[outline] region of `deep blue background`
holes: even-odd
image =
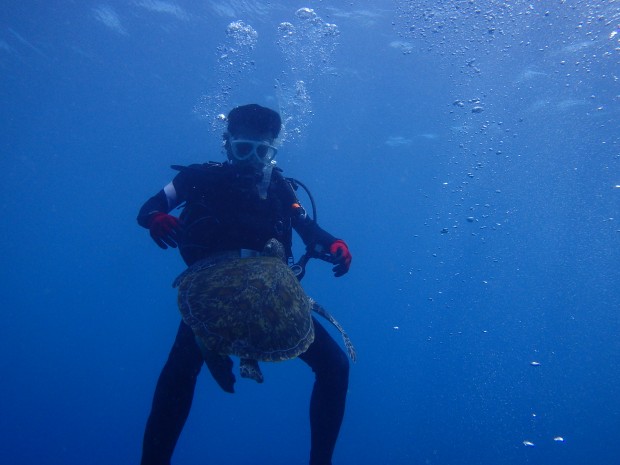
[[[355,342],[360,360],[353,366],[347,410],[334,464],[619,464],[620,402],[618,396],[620,348],[620,121],[619,8],[613,1],[511,2],[361,1],[313,1],[305,3],[116,1],[102,2],[10,2],[0,10],[0,212],[2,237],[0,355],[0,452],[3,464],[81,464],[138,463],[143,430],[155,384],[180,320],[170,282],[184,268],[175,251],[161,252],[134,220],[140,205],[174,176],[168,165],[221,159],[219,132],[209,118],[238,104],[258,102],[298,117],[301,110],[276,92],[275,81],[305,80],[313,113],[302,116],[302,134],[283,143],[278,157],[281,168],[309,185],[317,201],[320,225],[348,242],[355,260],[348,276],[335,280],[324,262],[311,263],[304,283],[308,292],[337,316]],[[264,366],[265,385],[239,380],[234,397],[221,392],[205,372],[200,377],[192,413],[176,450],[176,464],[306,464],[308,451],[307,411],[312,375],[304,364],[295,361]],[[221,53],[229,23],[241,19],[259,33],[255,48],[230,49],[230,67]],[[332,55],[333,38],[306,31],[294,11],[301,7],[315,8],[318,26],[335,22],[340,32]],[[282,50],[278,45],[278,24],[293,22],[306,48]]]

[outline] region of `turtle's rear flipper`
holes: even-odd
[[[339,323],[327,310],[312,299],[310,299],[311,310],[315,312],[320,315],[334,325],[338,330],[341,334],[348,354],[352,361],[355,362],[357,358],[357,355],[354,347],[348,335],[343,328]]]
[[[253,359],[241,358],[240,363],[240,373],[242,377],[247,378],[253,379],[259,383],[263,383],[264,378],[257,361]]]
[[[227,355],[220,354],[212,350],[208,349],[196,338],[206,364],[213,378],[224,391],[230,393],[234,393],[234,384],[236,380],[232,371],[233,363],[232,359]]]

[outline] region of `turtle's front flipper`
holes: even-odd
[[[196,337],[196,340],[199,346],[205,362],[213,378],[224,391],[230,393],[234,393],[234,384],[236,380],[232,371],[233,363],[232,359],[227,355],[221,354],[209,349]]]
[[[349,337],[342,326],[338,322],[331,314],[315,301],[310,298],[311,309],[315,312],[320,315],[334,325],[338,330],[341,334],[348,354],[352,361],[355,362],[357,357],[355,349]]]
[[[264,378],[257,361],[253,359],[241,358],[240,361],[240,373],[242,377],[247,378],[253,379],[259,383],[263,383]]]

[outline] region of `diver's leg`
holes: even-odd
[[[181,322],[176,338],[166,363],[157,382],[150,415],[147,422],[144,436],[143,445],[142,465],[169,465],[177,441],[190,411],[197,377],[203,362],[202,355],[194,339],[194,334],[189,326]]]
[[[315,381],[310,404],[311,444],[310,465],[331,465],[331,460],[343,417],[348,386],[349,362],[344,352],[321,325],[314,318],[315,339],[306,352],[298,357],[311,367],[315,374]]]

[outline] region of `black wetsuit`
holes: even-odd
[[[289,183],[278,170],[273,170],[266,198],[261,198],[257,184],[262,176],[254,170],[241,168],[237,165],[208,163],[183,168],[173,181],[144,204],[139,213],[138,224],[148,228],[151,216],[159,212],[167,213],[177,206],[184,204],[180,218],[184,226],[179,246],[183,258],[188,265],[219,251],[247,249],[259,251],[270,238],[274,237],[281,241],[290,255],[293,228],[306,244],[326,251],[335,238],[323,230],[306,215]],[[205,360],[195,340],[191,328],[181,321],[174,344],[157,383],[151,412],[147,422],[143,446],[142,465],[169,465],[175,446],[190,410],[197,377]],[[309,365],[316,375],[310,406],[311,438],[310,465],[331,465],[331,459],[343,416],[348,385],[349,362],[343,351],[320,324],[315,319],[315,340],[299,358]]]

